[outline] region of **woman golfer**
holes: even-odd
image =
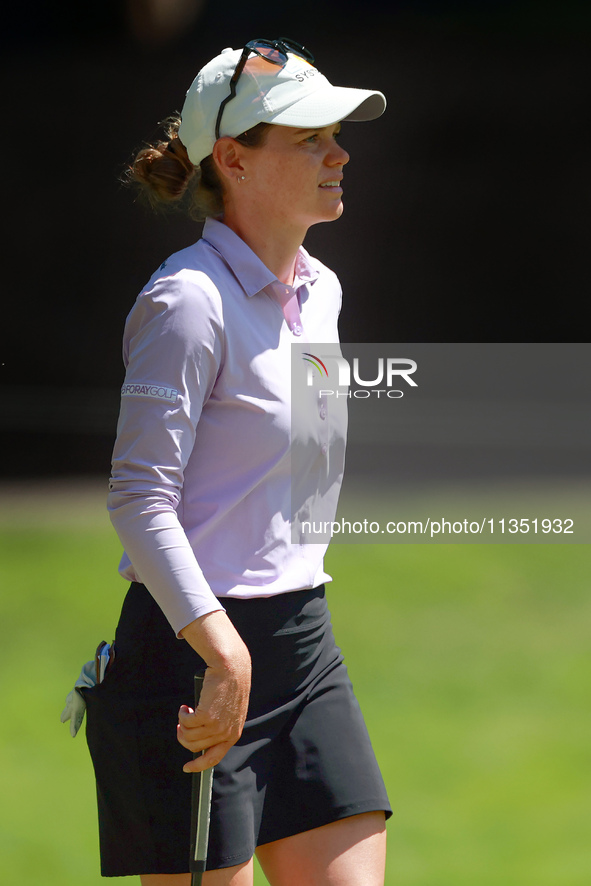
[[[335,87],[314,67],[312,54],[291,40],[258,40],[239,50],[226,49],[200,71],[187,93],[180,122],[172,123],[165,141],[139,152],[131,173],[157,201],[191,200],[207,218],[200,241],[166,259],[140,294],[128,318],[124,336],[125,379],[109,497],[109,514],[126,551],[119,571],[132,582],[116,633],[114,664],[103,682],[88,692],[88,737],[97,777],[103,875],[140,875],[143,886],[189,886],[191,772],[215,766],[206,885],[249,886],[255,852],[271,885],[383,885],[388,798],[342,658],[334,642],[324,592],[323,545],[293,535],[293,522],[320,498],[333,519],[343,470],[345,428],[326,402],[317,399],[301,423],[291,416],[291,343],[304,343],[304,353],[314,355],[314,343],[336,343],[341,294],[337,277],[301,247],[309,226],[341,216],[343,169],[349,157],[338,141],[342,120],[370,120],[382,114],[386,101],[380,92]],[[192,711],[193,674],[207,668],[199,706]]]

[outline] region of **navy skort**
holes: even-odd
[[[242,737],[215,769],[207,867],[214,870],[248,861],[258,845],[284,838],[359,813],[382,810],[391,815],[387,794],[340,650],[335,645],[323,585],[315,589],[253,599],[224,598],[221,603],[251,652],[253,673],[248,715]],[[115,639],[115,662],[102,683],[84,692],[87,705],[87,737],[97,781],[102,876],[189,872],[191,776],[181,770],[192,755],[175,739],[179,705],[194,705],[193,675],[206,665],[185,641],[177,639],[157,604],[144,586],[133,582],[126,597]]]

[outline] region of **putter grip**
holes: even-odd
[[[192,875],[191,886],[201,886],[203,873],[206,865],[209,822],[213,769],[202,772],[192,773],[191,818],[191,836],[190,871]],[[194,708],[197,709],[205,673],[195,674],[194,680],[195,694]],[[194,757],[199,756],[202,752],[197,752]]]

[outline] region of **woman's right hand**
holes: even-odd
[[[250,692],[251,670],[250,653],[231,622],[223,611],[215,611],[193,621],[180,632],[182,636],[203,659],[207,665],[198,707],[196,711],[184,704],[179,711],[178,740],[183,746],[194,753],[206,751],[183,767],[185,772],[198,772],[215,766],[240,737],[246,717]]]

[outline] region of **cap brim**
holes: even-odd
[[[328,126],[343,120],[364,121],[375,119],[384,113],[386,106],[386,98],[381,92],[361,89],[330,86],[316,91],[296,102],[288,108],[266,118],[266,122],[279,125],[292,126],[303,128]]]

